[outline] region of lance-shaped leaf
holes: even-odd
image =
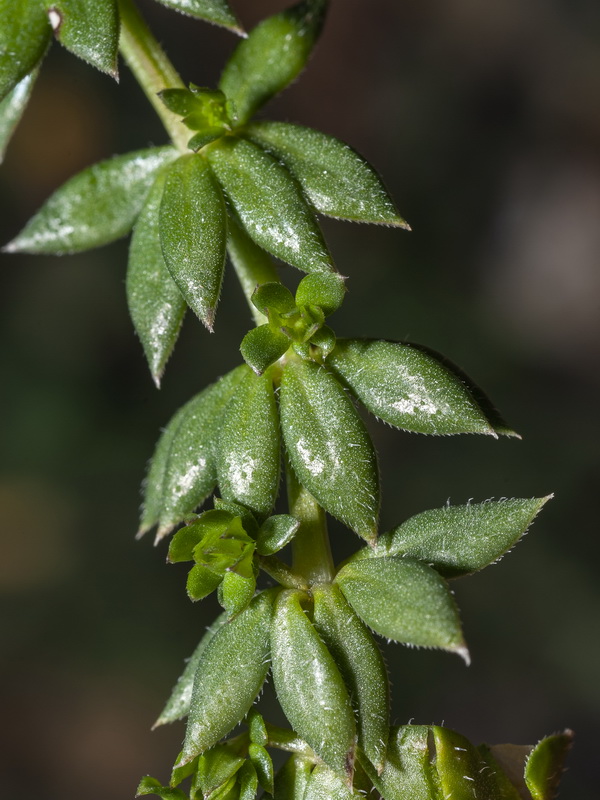
[[[314,626],[333,656],[349,690],[352,702],[357,712],[358,728],[358,744],[377,770],[381,771],[385,760],[389,723],[389,683],[386,668],[380,651],[370,632],[352,610],[337,586],[314,588]]]
[[[235,395],[226,410],[219,440],[217,465],[219,486],[224,499],[238,502],[246,506],[259,515],[266,515],[273,507],[277,496],[280,471],[279,423],[272,381],[269,373],[258,377],[248,368],[246,373],[236,388]]]
[[[115,0],[45,0],[45,4],[54,33],[59,42],[74,54],[101,70],[115,77],[117,76],[117,60],[119,37],[119,22]]]
[[[346,292],[343,276],[336,274],[316,274],[312,273],[303,278],[300,282],[296,292],[295,301],[298,306],[311,305],[320,307],[326,316],[330,315],[341,306]]]
[[[428,727],[412,725],[391,729],[386,760],[383,770],[380,775],[367,758],[361,757],[361,764],[374,786],[385,800],[398,800],[403,797],[412,800],[439,800],[439,793],[432,770],[428,743],[429,733]]]
[[[304,594],[297,591],[285,591],[278,596],[273,617],[271,634],[272,667],[275,687],[279,701],[293,728],[330,767],[350,783],[352,778],[355,746],[355,728],[354,715],[342,677],[331,655],[300,605]]]
[[[125,235],[129,232],[141,210],[157,173],[163,166],[177,157],[177,151],[171,147],[158,147],[129,153],[100,162],[82,171],[70,179],[51,196],[15,239],[5,247],[5,251],[53,254],[75,253],[109,243]]]
[[[227,230],[225,206],[223,196],[208,167],[204,158],[194,155],[180,157],[168,170],[160,211],[160,239],[164,258],[172,277],[189,306],[210,331],[212,330],[216,308],[219,298],[225,261]]]
[[[524,756],[519,760],[518,771],[509,776],[492,754],[492,749],[487,745],[481,745],[476,748],[484,766],[480,768],[480,773],[484,779],[486,795],[492,798],[498,797],[502,800],[520,800],[524,797],[528,800],[531,799],[524,782],[523,773]],[[516,776],[516,782],[513,781]]]
[[[287,123],[265,121],[251,124],[245,130],[245,135],[268,151],[286,166],[298,181],[313,207],[319,212],[328,216],[361,222],[391,225],[405,228],[409,227],[400,215],[380,177],[370,164],[355,151],[340,140],[309,128]]]
[[[374,541],[376,536],[379,501],[378,471],[375,452],[368,433],[353,405],[336,379],[317,364],[305,362],[290,362],[284,367],[280,393],[280,410],[284,440],[291,463],[300,481],[326,511],[339,519],[368,541]]]
[[[354,792],[333,772],[324,765],[317,765],[311,774],[307,784],[306,791],[303,800],[352,800],[363,796]]]
[[[413,345],[386,341],[368,340],[339,340],[327,361],[330,368],[339,376],[370,412],[393,426],[417,433],[436,434],[480,433],[496,436],[494,428],[476,401],[468,386],[439,359]]]
[[[299,187],[288,171],[275,159],[252,142],[232,137],[226,137],[213,144],[208,150],[207,156],[214,171],[246,231],[258,245],[277,257],[305,272],[327,272],[334,269],[332,260],[316,220]]]
[[[533,800],[552,800],[556,795],[559,783],[563,773],[565,760],[572,745],[573,737],[572,731],[566,729],[564,732],[542,739],[533,749],[526,762],[524,775],[525,781]]]
[[[36,71],[22,79],[0,103],[0,163],[2,163],[7,146],[14,131],[19,122],[28,102],[38,72]]]
[[[452,730],[438,726],[431,726],[431,734],[435,751],[435,769],[441,792],[442,798],[450,795],[457,800],[473,800],[474,797],[483,800],[506,800],[501,795],[491,793],[498,790],[498,783],[488,782],[486,774],[488,771],[484,762],[474,746],[462,735]]]
[[[155,384],[159,387],[164,368],[176,342],[186,309],[186,303],[178,287],[173,280],[164,260],[159,235],[159,214],[165,179],[164,174],[159,174],[134,227],[129,253],[126,284],[129,311],[136,331],[141,341]]]
[[[303,0],[294,6],[264,20],[251,31],[247,39],[239,44],[223,71],[219,87],[233,103],[239,124],[246,122],[258,108],[287,86],[303,69],[322,28],[328,4],[327,0]]]
[[[250,743],[248,753],[250,759],[256,771],[260,785],[264,788],[266,792],[273,794],[274,790],[274,771],[272,759],[265,747],[255,743]]]
[[[42,58],[51,39],[51,29],[47,13],[42,3],[37,0],[0,0],[0,68],[0,100],[6,97],[36,66]]]
[[[305,800],[305,795],[306,789],[311,772],[314,767],[314,763],[310,760],[298,755],[292,755],[278,772],[275,778],[275,785],[274,800]]]
[[[245,610],[221,628],[208,644],[199,663],[196,674],[184,745],[180,761],[180,765],[188,762],[214,745],[240,722],[248,711],[262,687],[269,668],[269,634],[273,603],[277,590],[268,590],[258,595]]]
[[[238,776],[239,796],[239,800],[255,800],[259,782],[257,772],[254,766],[250,761],[246,760],[240,771]]]
[[[445,577],[454,578],[475,572],[500,559],[525,533],[541,509],[552,495],[543,498],[523,499],[508,499],[429,510],[416,515],[378,539],[376,554],[390,556],[407,555],[429,564]]]
[[[161,538],[200,505],[213,490],[217,482],[216,461],[216,442],[223,410],[238,382],[248,370],[245,365],[231,372],[193,398],[176,413],[162,434],[150,463],[145,489],[143,510],[138,537],[158,523],[157,539]]]
[[[458,653],[468,662],[468,654],[462,634],[458,610],[448,586],[436,571],[426,565],[407,557],[384,557],[358,561],[347,564],[338,574],[336,579],[346,598],[363,621],[377,633],[389,639],[415,646],[440,648]]]
[[[183,718],[188,714],[191,702],[194,677],[199,663],[208,644],[221,627],[226,623],[228,618],[226,613],[222,613],[207,629],[200,642],[189,659],[183,672],[177,681],[163,710],[153,727],[155,728],[161,725],[167,724]]]
[[[243,34],[243,30],[238,20],[225,0],[158,0],[161,4],[187,15],[227,28],[232,31],[239,34]]]

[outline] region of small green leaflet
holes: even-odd
[[[157,541],[165,536],[172,528],[195,510],[213,490],[217,482],[216,463],[216,441],[221,422],[221,415],[238,382],[249,369],[244,365],[229,373],[197,395],[179,410],[169,423],[160,438],[150,463],[145,487],[143,510],[138,537],[158,524]]]
[[[542,498],[524,499],[509,499],[457,506],[448,506],[423,512],[411,518],[390,532],[379,537],[375,551],[365,554],[390,556],[407,555],[429,564],[446,578],[456,578],[479,570],[498,560],[520,540],[544,505],[552,496]]]
[[[13,133],[20,120],[29,100],[34,83],[38,73],[35,71],[22,79],[0,103],[0,164],[2,163],[8,144]]]
[[[271,627],[272,666],[274,683],[279,701],[293,728],[333,770],[349,783],[352,779],[355,742],[355,728],[354,715],[342,677],[332,657],[300,605],[304,594],[297,591],[284,591],[278,597]]]
[[[222,194],[203,157],[195,155],[182,156],[168,169],[160,210],[159,228],[161,245],[164,258],[170,273],[187,303],[209,330],[212,331],[222,281],[226,251],[227,229],[225,205]]]
[[[381,557],[348,563],[337,575],[336,580],[349,603],[365,623],[377,633],[389,639],[416,646],[440,648],[457,653],[469,664],[469,656],[463,637],[456,603],[446,583],[436,571],[426,565],[407,557]]]
[[[348,604],[336,584],[329,586],[314,587],[314,626],[333,656],[350,693],[352,703],[357,712],[358,744],[378,771],[382,770],[385,760],[389,722],[389,683],[386,668],[380,651],[371,633],[356,615]]]
[[[244,337],[240,347],[240,351],[244,359],[257,375],[261,375],[267,368],[281,357],[289,348],[291,344],[290,338],[270,324],[264,324],[250,330]]]
[[[524,778],[533,800],[551,800],[555,797],[564,768],[565,761],[573,741],[573,734],[571,730],[566,730],[561,733],[544,738],[534,747],[526,762]]]
[[[222,613],[207,629],[200,642],[189,659],[183,672],[177,681],[165,706],[153,728],[184,718],[188,714],[191,702],[193,682],[197,667],[208,644],[217,632],[227,621],[227,613]]]
[[[218,744],[199,757],[196,773],[193,782],[193,792],[200,792],[202,797],[208,798],[213,796],[219,789],[227,784],[243,767],[244,759],[235,752],[231,746]]]
[[[240,722],[251,707],[263,684],[269,668],[269,635],[273,603],[278,589],[261,592],[247,608],[221,628],[209,643],[199,663],[195,678],[184,746],[178,766],[185,764],[214,745]]]
[[[55,192],[32,218],[18,236],[3,249],[8,252],[24,252],[40,254],[60,254],[80,252],[111,242],[127,234],[131,229],[142,208],[157,173],[163,166],[177,158],[178,152],[172,147],[158,147],[132,152],[97,163],[74,176]]]
[[[417,433],[438,434],[480,433],[497,436],[493,423],[484,413],[467,384],[444,363],[441,357],[436,358],[431,353],[411,344],[373,340],[339,340],[326,363],[350,389],[371,413],[393,426]]]
[[[100,70],[116,78],[118,73],[117,61],[119,38],[119,23],[116,0],[45,0],[48,16],[56,39],[71,52]]]
[[[161,785],[159,781],[149,776],[145,776],[140,782],[136,791],[136,797],[147,795],[157,795],[163,800],[188,800],[187,796],[181,790]]]
[[[164,260],[159,235],[159,212],[164,188],[165,176],[163,172],[157,177],[134,227],[129,253],[126,286],[129,310],[136,331],[141,341],[155,383],[158,388],[167,361],[171,354],[177,339],[186,308],[186,303],[177,285],[173,280]]]
[[[256,771],[260,785],[264,788],[266,792],[273,794],[274,790],[274,771],[272,759],[264,746],[254,743],[250,743],[248,753],[250,759]]]
[[[219,87],[235,105],[238,125],[246,122],[256,110],[288,85],[303,69],[322,28],[328,3],[324,0],[303,0],[285,11],[263,20],[250,33],[247,39],[239,44],[224,69]]]
[[[372,542],[376,539],[379,504],[379,487],[377,463],[374,449],[368,433],[350,400],[335,378],[317,364],[290,360],[283,370],[280,393],[280,410],[284,442],[292,465],[300,481],[326,511],[342,521],[366,540]]]
[[[256,542],[257,552],[261,555],[267,556],[276,553],[292,540],[300,526],[300,522],[295,517],[285,514],[270,516],[263,524],[259,530]]]
[[[40,0],[0,0],[0,59],[0,100],[4,99],[40,62],[47,48],[51,38],[51,29],[48,16]]]
[[[298,181],[311,204],[318,212],[333,217],[360,222],[390,225],[410,229],[399,213],[380,177],[367,161],[342,141],[312,129],[288,123],[265,121],[249,124],[243,134],[261,146],[284,164]]]
[[[243,29],[234,14],[225,0],[157,0],[163,5],[185,14],[226,28],[236,33],[243,35]]]
[[[207,147],[207,157],[245,230],[256,243],[273,255],[305,272],[328,272],[334,270],[333,262],[313,213],[307,204],[298,186],[287,170],[275,159],[252,142],[227,136]]]
[[[272,380],[269,374],[257,376],[249,368],[236,387],[234,396],[226,409],[219,438],[217,468],[219,486],[224,499],[241,503],[260,516],[266,516],[274,506],[278,491],[280,464],[279,422]]]

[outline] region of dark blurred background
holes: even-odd
[[[387,646],[396,722],[445,723],[478,741],[530,743],[567,726],[576,730],[576,743],[560,797],[578,799],[595,795],[600,682],[597,495],[598,489],[600,306],[600,7],[596,0],[542,0],[477,3],[470,0],[336,0],[318,51],[301,79],[265,109],[265,116],[313,126],[347,140],[381,171],[413,233],[325,220],[324,228],[341,272],[350,276],[348,301],[332,322],[338,334],[408,339],[444,352],[485,388],[524,440],[417,437],[372,424],[383,470],[383,530],[426,508],[493,497],[556,494],[524,542],[498,566],[455,584],[474,664],[468,668],[448,654]],[[131,798],[142,773],[167,779],[184,727],[149,731],[183,663],[217,610],[214,601],[191,605],[184,592],[185,567],[164,566],[166,547],[135,541],[140,482],[161,426],[188,397],[241,360],[236,348],[251,319],[230,271],[212,337],[189,315],[160,392],[155,391],[129,320],[124,290],[127,241],[85,254],[66,258],[2,256],[2,457],[0,478],[2,640],[0,757],[3,789],[13,800]],[[118,86],[54,45],[1,172],[0,221],[2,243],[12,237],[51,192],[76,171],[113,154],[166,141],[165,134],[125,67]],[[140,3],[186,81],[213,86],[235,37],[147,2]],[[247,27],[283,6],[280,0],[232,1]],[[334,524],[336,554],[341,558],[359,542]]]

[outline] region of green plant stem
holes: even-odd
[[[277,556],[259,556],[258,559],[260,567],[285,588],[307,590],[309,587],[302,577],[294,572],[283,562]]]
[[[320,763],[321,759],[316,754],[309,745],[297,736],[293,731],[276,726],[269,723],[265,723],[268,737],[267,747],[277,748],[284,751],[298,754],[315,763]]]
[[[301,575],[309,584],[326,583],[331,582],[335,573],[334,566],[326,524],[325,513],[315,499],[299,482],[289,462],[286,469],[289,510],[290,514],[300,521],[300,527],[293,540],[292,546],[293,550],[293,571]]]
[[[185,88],[181,78],[146,24],[132,0],[119,0],[121,25],[120,42],[120,52],[131,71],[160,118],[174,145],[183,153],[188,152],[187,143],[189,136],[179,117],[167,109],[158,96],[158,92],[168,88]]]

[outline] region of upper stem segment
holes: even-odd
[[[183,153],[188,152],[187,143],[189,136],[178,116],[169,111],[158,96],[158,92],[168,88],[185,88],[181,78],[144,21],[132,0],[119,0],[121,25],[120,42],[120,51],[130,69],[163,123],[174,145]]]
[[[287,464],[286,468],[287,478],[287,486],[290,514],[300,521],[300,527],[293,540],[293,570],[306,579],[309,584],[324,583],[332,582],[335,572],[326,523],[325,513],[315,499],[299,482],[291,466]]]

